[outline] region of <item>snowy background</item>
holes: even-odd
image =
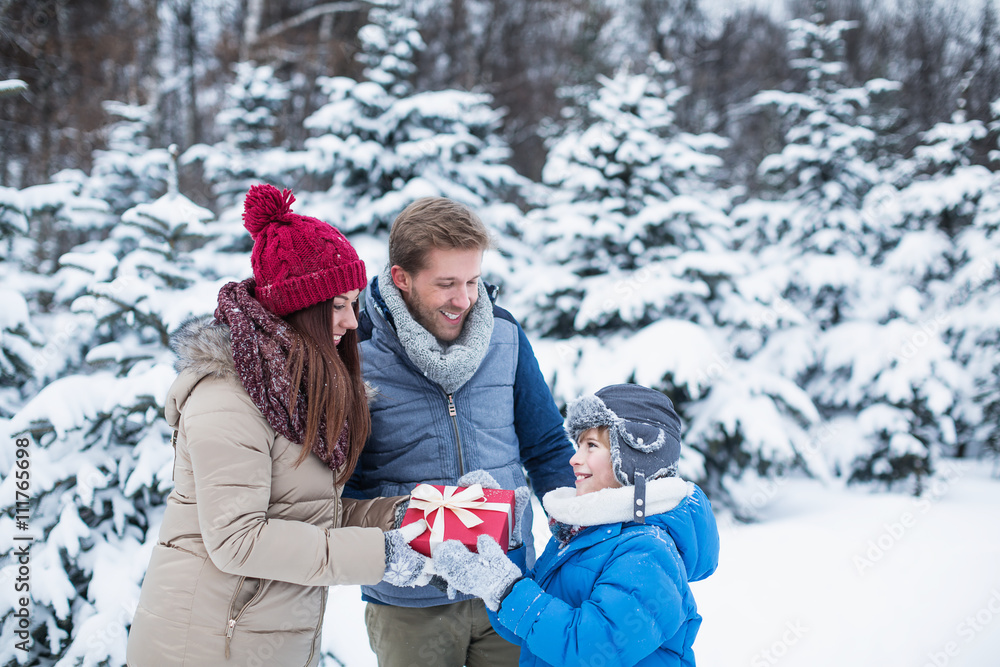
[[[107,101],[106,143],[87,169],[62,169],[42,183],[0,189],[0,433],[0,450],[0,663],[122,666],[126,634],[171,481],[172,452],[161,409],[174,373],[166,338],[187,316],[212,312],[220,285],[249,275],[250,238],[241,225],[242,197],[250,184],[264,181],[295,189],[295,211],[328,220],[349,235],[373,275],[384,264],[389,223],[408,202],[425,195],[449,196],[475,208],[495,233],[498,248],[485,259],[487,279],[501,286],[500,303],[523,323],[558,404],[613,382],[634,381],[661,389],[673,399],[685,423],[681,474],[703,486],[715,505],[723,536],[720,571],[694,588],[705,620],[696,648],[701,665],[996,665],[1000,647],[1000,533],[994,513],[1000,499],[1000,194],[997,171],[1000,99],[979,119],[968,111],[975,86],[959,86],[947,118],[903,134],[902,83],[890,78],[855,79],[843,60],[855,25],[814,14],[783,23],[790,80],[754,92],[731,110],[747,132],[764,131],[776,138],[752,165],[731,163],[734,143],[746,140],[683,125],[679,113],[690,94],[676,65],[654,52],[565,91],[565,108],[544,127],[545,161],[537,179],[516,171],[492,95],[456,87],[418,88],[411,82],[425,44],[415,12],[389,4],[371,9],[356,35],[361,76],[320,76],[301,143],[282,139],[280,115],[301,84],[267,63],[241,60],[218,95],[217,138],[179,148],[152,141],[162,117],[152,105]],[[325,664],[371,665],[357,588],[333,589],[325,638]],[[14,536],[32,535],[30,650],[16,650]],[[15,440],[29,437],[31,500],[27,529],[17,525]],[[8,79],[0,95],[25,95],[26,83]]]

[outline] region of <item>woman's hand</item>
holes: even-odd
[[[421,519],[413,523],[385,533],[385,572],[382,580],[395,586],[406,587],[423,586],[430,582],[433,572],[430,559],[412,549],[408,543],[421,534],[428,528],[425,520]]]

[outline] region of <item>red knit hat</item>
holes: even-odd
[[[290,190],[279,191],[271,184],[251,186],[245,200],[243,220],[254,241],[251,260],[255,282],[255,298],[275,315],[282,316],[308,307],[355,289],[364,289],[367,281],[364,264],[343,234],[330,224],[317,219],[292,213],[290,207],[295,200]]]

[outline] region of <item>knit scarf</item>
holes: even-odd
[[[442,343],[412,317],[398,289],[392,280],[388,264],[378,278],[378,288],[395,325],[398,338],[408,357],[429,380],[441,386],[446,393],[451,394],[465,384],[477,371],[488,350],[494,326],[492,303],[483,280],[479,281],[477,301],[468,315],[460,335],[454,342]]]
[[[292,378],[287,363],[296,333],[289,324],[266,309],[254,296],[255,281],[251,278],[240,282],[230,282],[220,290],[215,317],[217,321],[229,327],[235,369],[252,401],[275,431],[292,442],[300,445],[304,444],[307,408],[304,391],[299,390],[295,407],[289,405]],[[326,425],[324,417],[320,423],[317,441],[312,445],[312,451],[332,470],[336,470],[345,462],[348,446],[348,427],[345,423],[331,452],[326,446]]]
[[[567,546],[572,539],[586,528],[586,526],[568,524],[557,521],[554,517],[550,517],[548,524],[550,531],[555,539],[558,541],[561,547]]]

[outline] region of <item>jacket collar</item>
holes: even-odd
[[[591,526],[622,523],[632,521],[633,501],[633,490],[631,486],[610,488],[578,496],[574,488],[566,487],[553,490],[543,496],[542,504],[548,514],[558,522],[570,525]],[[694,492],[694,484],[677,477],[670,477],[649,481],[646,488],[647,518],[668,512]]]

